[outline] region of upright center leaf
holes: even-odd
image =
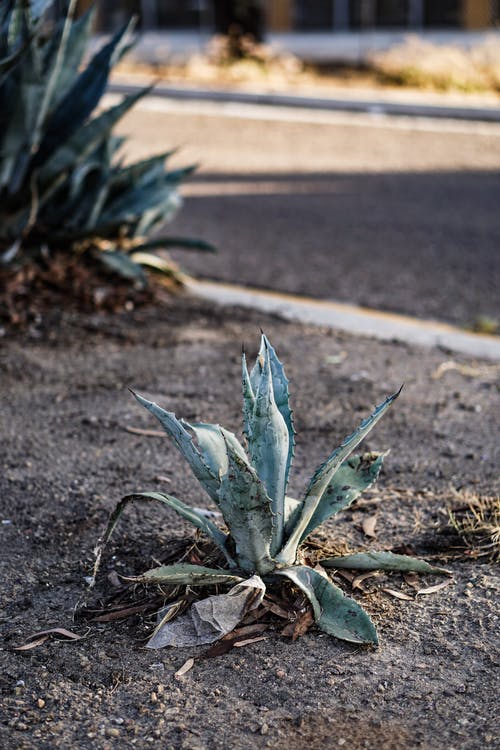
[[[264,485],[271,500],[271,505],[275,518],[271,548],[271,555],[277,554],[283,543],[284,533],[284,507],[289,449],[289,435],[288,428],[275,400],[269,351],[266,349],[264,353],[261,373],[256,388],[254,408],[251,416],[248,440],[248,448],[252,464]]]

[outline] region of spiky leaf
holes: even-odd
[[[149,88],[133,94],[126,97],[118,104],[108,109],[85,124],[67,140],[63,141],[47,162],[39,169],[39,178],[41,182],[49,181],[58,174],[73,167],[81,162],[94,151],[103,140],[108,137],[113,127],[131,108],[138,100],[148,93]]]
[[[360,494],[374,483],[380,472],[386,453],[367,453],[362,455],[352,456],[344,461],[328,485],[307,527],[301,537],[301,542],[321,524],[337,513],[351,504]]]
[[[51,116],[43,139],[36,157],[36,163],[41,164],[56,150],[62,140],[68,139],[83,123],[96,107],[105,90],[111,67],[113,54],[129,30],[129,23],[116,33],[108,44],[98,51],[62,99]]]
[[[378,646],[378,640],[375,628],[369,616],[359,604],[345,595],[342,590],[318,572],[306,566],[293,566],[293,567],[276,571],[280,575],[288,577],[293,583],[303,591],[311,603],[317,625],[324,631],[340,639],[356,643],[370,643]]]
[[[255,405],[255,394],[251,382],[247,366],[246,357],[244,351],[242,354],[242,379],[243,401],[243,429],[248,441],[251,437],[252,417]]]
[[[193,443],[192,437],[180,421],[176,418],[174,414],[163,409],[155,403],[148,400],[136,393],[132,392],[138,402],[157,418],[161,425],[189,464],[195,476],[215,502],[218,502],[218,494],[220,483],[219,477],[213,473],[209,466]]]
[[[284,502],[286,482],[286,469],[289,450],[289,435],[285,421],[277,406],[274,395],[270,353],[266,348],[263,355],[264,362],[255,397],[254,407],[250,422],[250,436],[247,441],[251,462],[261,480],[265,486],[272,503],[272,508],[275,518],[273,538],[271,549],[273,555],[281,548],[284,536]]]
[[[233,433],[220,427],[221,426],[205,423],[195,423],[191,424],[183,420],[180,421],[187,429],[191,431],[196,438],[199,448],[205,461],[214,475],[219,478],[228,472],[228,466],[227,443],[231,446],[232,450],[236,453],[243,462],[248,462],[243,448],[236,437]]]
[[[251,572],[256,571],[262,575],[270,572],[275,567],[271,557],[271,546],[274,521],[270,499],[262,482],[253,468],[239,456],[230,443],[226,442],[228,469],[226,474],[222,476],[219,494],[219,506],[235,543],[238,562],[242,569]]]
[[[289,401],[289,381],[285,373],[283,365],[277,356],[275,350],[266,336],[262,333],[262,344],[268,352],[271,368],[271,373],[274,397],[278,408],[286,424],[289,436],[289,447],[286,468],[286,482],[288,485],[288,478],[294,453],[295,437],[295,433],[293,421],[293,415]]]
[[[357,429],[345,439],[342,443],[317,470],[310,481],[305,497],[301,516],[284,547],[276,559],[280,562],[286,564],[292,564],[295,560],[298,546],[329,484],[342,464],[359,444],[373,428],[386,412],[401,392],[401,389],[384,400],[367,419],[363,420]]]
[[[210,537],[224,554],[230,566],[234,568],[235,564],[227,549],[227,536],[214,524],[202,514],[171,495],[163,493],[145,492],[126,496],[119,501],[110,515],[106,529],[95,549],[95,561],[92,579],[92,584],[94,583],[98,572],[103,551],[109,540],[123,512],[129,504],[137,502],[160,502],[176,512]]]
[[[228,571],[191,564],[184,563],[169,565],[164,565],[154,568],[139,576],[134,578],[134,580],[152,583],[173,585],[208,586],[230,583],[236,583],[243,580],[240,576],[232,575]]]
[[[433,566],[423,560],[421,560],[404,555],[387,552],[367,552],[365,553],[356,553],[344,556],[332,557],[321,560],[321,565],[328,568],[336,568],[368,571],[373,570],[400,571],[407,572],[444,574],[451,574],[445,569]]]

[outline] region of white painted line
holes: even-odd
[[[470,122],[443,118],[439,119],[415,116],[385,115],[375,111],[370,114],[326,111],[278,105],[271,106],[230,102],[188,101],[158,96],[153,93],[145,97],[135,105],[135,109],[166,114],[220,117],[266,121],[274,121],[291,123],[365,127],[388,130],[400,130],[439,133],[469,134],[500,137],[500,123]],[[123,95],[108,93],[102,100],[106,106],[111,106],[122,100]]]
[[[367,309],[348,304],[308,298],[214,282],[203,281],[187,278],[187,286],[195,294],[223,305],[237,305],[279,315],[287,319],[309,324],[325,326],[357,334],[388,340],[394,339],[427,347],[441,347],[473,357],[500,360],[500,337],[470,333],[449,325],[437,322],[421,320],[407,316]]]

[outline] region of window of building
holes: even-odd
[[[425,0],[424,5],[424,25],[436,27],[457,27],[461,25],[462,7],[460,0]]]

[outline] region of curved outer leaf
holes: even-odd
[[[283,544],[284,532],[284,502],[286,482],[286,469],[289,450],[289,438],[288,431],[285,421],[276,404],[273,389],[270,354],[266,347],[264,354],[264,363],[255,398],[254,410],[251,417],[250,436],[248,440],[248,446],[251,463],[264,485],[271,500],[275,521],[271,551],[272,555],[276,554]]]
[[[295,561],[298,546],[322,498],[325,491],[343,462],[378,422],[399,395],[402,389],[385,399],[367,419],[363,420],[357,429],[345,439],[342,443],[317,470],[310,481],[305,497],[301,516],[282,550],[276,558],[277,561],[288,565]]]
[[[126,496],[118,502],[110,516],[105,532],[94,550],[95,560],[91,586],[94,585],[99,568],[103,551],[126,507],[131,503],[141,501],[156,501],[166,505],[209,536],[225,555],[230,567],[235,567],[235,563],[227,551],[226,543],[229,538],[214,524],[202,514],[171,495],[163,493],[145,492]]]
[[[276,571],[280,575],[288,577],[295,585],[301,589],[311,602],[317,625],[324,631],[340,639],[356,643],[371,643],[378,646],[378,640],[375,628],[369,616],[359,604],[345,595],[340,589],[318,572],[306,566],[293,566],[293,567]]]
[[[93,256],[107,267],[107,268],[125,278],[133,280],[143,289],[147,284],[147,279],[143,270],[139,264],[133,261],[129,255],[120,250],[107,250],[103,251],[97,251]]]
[[[327,487],[307,527],[301,537],[299,544],[317,527],[329,518],[350,505],[362,492],[370,487],[376,480],[380,472],[384,458],[388,452],[383,453],[368,453],[351,457],[344,461]]]
[[[230,443],[226,441],[228,472],[222,476],[219,494],[219,506],[236,546],[238,564],[243,570],[265,574],[269,573],[275,566],[271,558],[271,546],[274,522],[270,499],[262,482],[253,468],[239,456]]]
[[[192,437],[174,414],[166,411],[153,402],[152,402],[131,391],[140,404],[156,417],[165,431],[174,442],[177,447],[189,464],[195,476],[205,489],[211,498],[218,503],[218,494],[220,483],[219,477],[215,475],[207,464],[202,456],[193,443]]]
[[[247,462],[247,458],[243,448],[234,434],[217,425],[205,423],[195,423],[191,424],[181,419],[181,424],[185,425],[187,429],[191,430],[196,438],[203,457],[213,474],[219,478],[228,472],[228,458],[227,454],[226,443],[229,444],[242,461]]]
[[[181,563],[170,565],[163,565],[149,570],[141,576],[136,577],[132,580],[173,585],[208,586],[229,583],[236,583],[244,579],[239,576],[234,575],[225,570],[209,568],[208,567],[185,563]]]
[[[147,241],[138,246],[137,249],[144,250],[174,248],[201,251],[213,253],[217,252],[216,247],[207,241],[195,238],[169,237],[159,237]]]
[[[432,566],[425,561],[404,555],[396,554],[389,552],[368,552],[366,553],[356,553],[345,556],[327,558],[320,561],[321,566],[332,568],[337,568],[357,570],[377,570],[398,571],[422,573],[446,574],[451,575],[450,571],[442,568]]]
[[[175,282],[182,284],[182,275],[173,264],[164,258],[152,253],[144,252],[132,252],[130,255],[131,260],[140,265],[148,268],[148,269],[161,274],[171,279]]]

